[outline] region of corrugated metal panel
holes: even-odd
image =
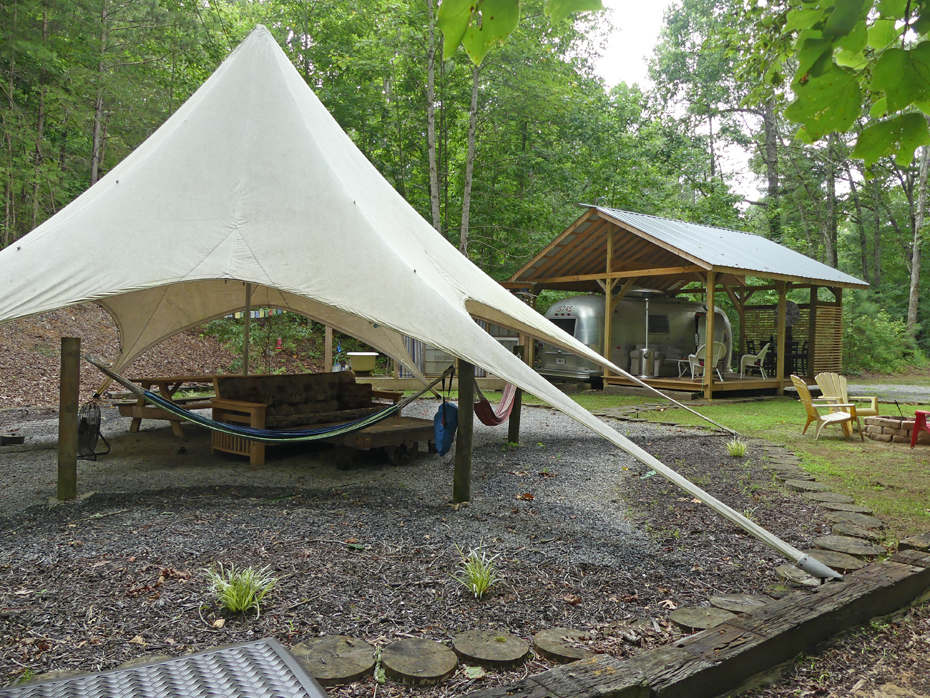
[[[686,254],[713,265],[743,270],[749,275],[780,275],[798,277],[812,280],[846,285],[867,286],[867,283],[755,234],[713,227],[603,207],[595,207],[600,213],[630,226],[662,243],[669,245]]]

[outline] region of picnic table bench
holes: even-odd
[[[212,408],[211,400],[216,394],[213,375],[183,375],[175,376],[130,378],[132,382],[137,383],[145,390],[156,392],[166,399],[189,410]],[[143,398],[134,396],[130,399],[114,401],[122,416],[131,417],[130,433],[138,432],[143,419],[157,419],[169,421],[173,433],[180,438],[184,436],[180,417],[147,403]],[[182,396],[176,394],[184,385],[206,385],[210,385],[209,394],[197,396]]]

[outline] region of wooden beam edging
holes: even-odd
[[[561,666],[513,684],[466,694],[472,698],[712,698],[737,688],[752,677],[791,659],[834,635],[900,609],[917,599],[930,588],[930,554],[906,549],[883,562],[871,564],[845,577],[844,581],[825,584],[810,593],[799,592],[714,627],[625,660],[600,655]]]

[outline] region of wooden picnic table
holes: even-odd
[[[204,384],[214,385],[214,375],[183,375],[179,376],[144,377],[130,378],[133,383],[138,383],[143,389],[158,393],[162,397],[186,409],[202,409],[211,407],[211,398],[215,397],[215,389],[208,395],[184,398],[176,397],[177,392],[185,385]],[[141,397],[137,399],[117,403],[121,415],[131,417],[130,432],[138,432],[143,419],[160,419],[169,421],[174,434],[180,437],[184,436],[180,417],[149,404]]]

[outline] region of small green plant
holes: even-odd
[[[493,585],[500,581],[495,566],[495,561],[498,555],[490,555],[479,547],[471,549],[467,555],[456,544],[456,549],[460,555],[459,570],[459,576],[452,577],[471,591],[477,599],[481,599]]]
[[[254,608],[257,615],[260,614],[260,605],[263,600],[277,584],[277,578],[268,573],[268,566],[255,571],[251,566],[241,570],[236,570],[235,565],[231,564],[226,570],[220,562],[218,571],[214,569],[205,570],[210,580],[212,590],[222,605],[228,610],[234,612],[246,612]]]
[[[22,685],[28,683],[36,677],[36,673],[31,667],[26,667],[21,673],[14,683],[14,685]]]
[[[747,445],[741,438],[737,437],[726,443],[727,450],[732,457],[739,458],[744,457],[747,451]]]

